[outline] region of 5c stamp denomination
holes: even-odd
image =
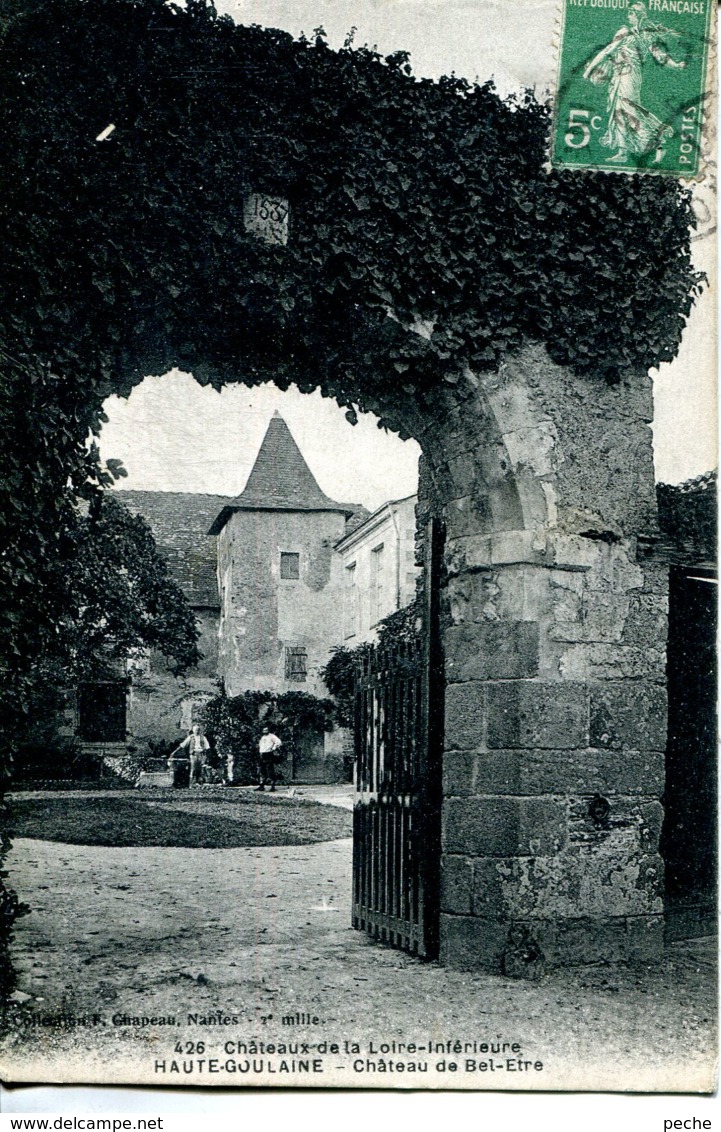
[[[713,0],[563,0],[562,18],[550,160],[558,168],[644,171],[693,178],[700,173],[708,58]]]

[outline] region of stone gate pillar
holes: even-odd
[[[657,956],[662,948],[663,864],[658,852],[666,723],[665,659],[667,571],[653,560],[656,505],[649,422],[652,416],[651,382],[637,374],[615,387],[577,377],[550,362],[543,348],[534,346],[489,377],[468,376],[463,388],[445,396],[423,438],[427,481],[441,506],[447,529],[443,635],[447,684],[443,792],[441,961],[447,965],[517,975],[534,974],[546,966]]]

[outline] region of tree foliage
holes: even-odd
[[[370,654],[372,647],[369,643],[362,643],[354,647],[338,646],[333,648],[329,659],[319,673],[330,693],[336,706],[337,718],[342,727],[352,728],[354,719],[354,688],[356,675],[365,657]]]
[[[167,658],[175,675],[197,665],[200,658],[197,643],[199,633],[194,615],[181,588],[170,576],[167,563],[158,550],[150,527],[142,516],[133,514],[119,501],[106,494],[99,503],[67,533],[67,559],[64,574],[63,612],[58,623],[57,658],[61,671],[73,677],[93,676],[106,660],[125,657],[133,649],[155,649]]]
[[[379,648],[389,648],[403,642],[410,642],[416,640],[422,631],[423,621],[423,612],[421,600],[417,597],[412,602],[388,615],[379,622],[377,641]]]
[[[135,650],[155,650],[165,657],[176,676],[197,665],[200,655],[197,645],[199,631],[193,613],[181,588],[172,579],[165,559],[158,550],[151,529],[142,516],[133,514],[111,495],[98,496],[90,510],[71,512],[60,533],[54,592],[59,608],[54,637],[37,663],[27,694],[26,723],[16,722],[15,732],[21,745],[29,735],[35,743],[50,736],[65,702],[65,691],[80,681],[117,676],[117,661],[123,661]]]
[[[257,770],[258,744],[264,726],[269,726],[280,738],[286,750],[300,737],[309,732],[322,733],[333,729],[336,718],[335,706],[329,699],[322,699],[301,691],[278,693],[267,691],[247,691],[231,698],[222,693],[207,703],[203,710],[204,725],[221,757],[233,756],[235,763],[235,777],[252,781]]]
[[[713,562],[717,556],[718,530],[718,472],[712,472],[680,485],[658,484],[657,491],[659,514],[659,523],[663,538],[676,555],[683,555],[687,561],[702,561]]]
[[[63,531],[62,568],[58,572],[58,588],[62,606],[51,650],[47,649],[37,664],[27,692],[27,712],[15,728],[16,765],[21,772],[32,762],[50,768],[73,760],[78,753],[68,741],[58,737],[69,693],[79,681],[117,677],[117,664],[137,649],[151,649],[165,656],[176,675],[196,665],[201,657],[197,645],[199,633],[194,615],[180,587],[171,579],[166,561],[159,552],[148,523],[111,496],[98,497],[91,510],[73,512],[73,519]]]
[[[150,648],[163,654],[177,673],[197,664],[200,656],[196,643],[199,635],[195,618],[180,587],[169,576],[167,564],[158,551],[150,528],[142,517],[132,515],[122,504],[108,496],[98,496],[84,515],[75,508],[65,510],[49,575],[53,582],[57,614],[54,631],[21,687],[23,710],[6,729],[19,770],[46,768],[49,774],[71,777],[85,767],[80,750],[57,734],[65,703],[64,691],[79,679],[103,677],[114,659],[124,658],[131,649]],[[14,917],[24,910],[13,891],[0,888],[0,996],[12,986],[13,974],[3,942]],[[7,750],[3,778],[12,770]]]

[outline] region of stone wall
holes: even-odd
[[[178,743],[186,736],[198,714],[201,704],[218,693],[218,631],[219,615],[216,609],[195,609],[195,615],[200,631],[198,643],[202,658],[198,667],[181,677],[174,676],[165,658],[155,652],[130,664],[131,680],[128,695],[128,745],[142,752],[149,752],[155,744]]]
[[[409,408],[409,429],[424,447],[420,507],[441,509],[447,530],[443,616],[446,683],[441,920],[441,961],[447,965],[533,975],[546,966],[656,956],[662,947],[663,863],[658,853],[666,730],[665,650],[667,613],[667,570],[650,553],[657,531],[651,441],[651,379],[637,374],[615,387],[575,377],[549,361],[542,347],[530,347],[492,376],[467,375],[463,384],[435,400],[432,414]]]
[[[157,491],[116,491],[113,495],[134,514],[140,514],[150,525],[158,549],[168,564],[171,576],[182,589],[195,614],[200,633],[198,644],[202,657],[199,666],[180,678],[174,676],[166,659],[157,652],[131,658],[128,667],[130,678],[127,707],[128,745],[144,754],[159,745],[179,742],[187,733],[202,703],[217,693],[219,604],[217,587],[216,540],[207,533],[219,510],[230,501],[225,496]]]
[[[218,537],[218,568],[221,599],[220,650],[219,669],[227,694],[233,696],[247,690],[302,691],[323,697],[329,695],[317,671],[329,659],[331,647],[339,643],[342,611],[342,563],[332,548],[344,532],[345,522],[343,512],[321,511],[238,510],[231,516]],[[285,651],[289,646],[307,649],[307,678],[302,682],[286,679]],[[280,578],[280,553],[299,553],[300,577],[295,581]]]

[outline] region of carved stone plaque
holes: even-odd
[[[289,216],[290,212],[289,203],[285,198],[273,197],[260,193],[251,193],[246,199],[244,209],[244,224],[246,231],[269,243],[286,245],[288,240]]]

